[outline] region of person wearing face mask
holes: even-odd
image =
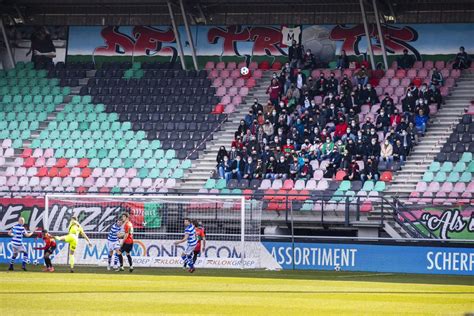
[[[365,93],[366,99],[365,103],[372,105],[379,103],[379,98],[378,98],[376,90],[373,88],[371,84],[367,84],[365,87]]]
[[[356,88],[353,92],[354,102],[359,107],[365,104],[368,97],[367,89],[364,89],[362,85],[358,84]]]
[[[332,152],[333,152],[334,146],[335,146],[330,137],[327,137],[325,143],[322,145],[321,150],[321,158],[322,160],[329,159]]]
[[[380,175],[378,169],[378,167],[375,162],[374,162],[370,159],[368,159],[361,177],[363,182],[368,181],[373,181],[375,182],[379,180]]]
[[[238,156],[236,155],[240,155],[240,150],[239,152],[235,146],[232,146],[230,152],[228,154],[229,160],[233,161]]]
[[[310,49],[307,49],[305,54],[303,58],[303,69],[312,70],[314,67],[315,62],[314,57]]]
[[[453,65],[453,69],[466,69],[470,67],[471,65],[471,57],[465,52],[465,48],[462,46],[461,46],[455,58],[454,64]]]
[[[260,111],[263,112],[264,110],[263,105],[259,103],[257,98],[255,98],[251,108],[254,114],[255,113],[259,113]]]
[[[431,80],[431,85],[438,87],[442,86],[444,84],[444,80],[443,76],[439,70],[435,67],[434,67],[432,71]]]
[[[336,73],[332,72],[330,73],[330,77],[327,81],[327,91],[333,93],[335,96],[338,92],[339,81],[335,78],[335,74]]]
[[[312,166],[309,162],[309,159],[305,158],[307,159],[304,159],[304,163],[303,166],[300,167],[298,178],[301,179],[308,180],[312,178],[313,174],[313,170]]]
[[[252,180],[256,167],[256,163],[250,155],[247,159],[247,163],[245,165],[243,175],[243,179]]]
[[[265,164],[269,160],[272,155],[274,158],[274,154],[272,150],[271,150],[269,145],[267,145],[264,147],[264,151],[260,154],[260,158]]]
[[[242,160],[240,155],[237,155],[235,160],[232,162],[231,167],[231,178],[235,179],[235,178],[239,181],[241,181],[244,173],[245,167],[245,162]]]
[[[265,106],[263,111],[266,118],[270,117],[275,109],[275,107],[274,106],[270,100],[268,100]]]
[[[393,147],[391,143],[386,139],[381,147],[380,154],[380,162],[385,161],[389,164],[391,164],[393,160]]]
[[[300,167],[297,157],[296,159],[295,157],[290,165],[289,169],[290,179],[295,180],[298,178],[298,175]]]
[[[392,103],[394,103],[393,98],[390,97],[388,93],[386,93],[384,94],[384,98],[381,102],[381,108],[386,108],[388,103],[394,104]]]
[[[415,118],[415,126],[418,132],[419,133],[423,136],[425,135],[427,127],[427,124],[429,120],[429,118],[424,112],[421,108]]]
[[[275,170],[275,178],[278,179],[282,179],[284,180],[288,178],[289,174],[289,165],[285,158],[285,156],[281,155],[283,156],[280,156],[279,160],[276,165]]]
[[[243,137],[246,133],[248,128],[248,126],[245,121],[246,120],[241,120],[237,130],[235,134],[234,135],[235,138],[239,137]]]
[[[275,178],[275,173],[276,163],[275,158],[274,156],[270,156],[269,160],[266,162],[265,167],[265,178],[274,180]]]
[[[289,103],[292,102],[297,102],[301,97],[300,90],[297,88],[296,87],[292,82],[286,94],[286,96],[289,101]]]
[[[294,145],[292,144],[290,139],[288,139],[287,138],[286,143],[282,148],[282,151],[285,153],[289,153],[293,150],[295,149]]]
[[[377,131],[383,131],[385,135],[386,132],[387,133],[390,126],[390,118],[387,114],[383,108],[382,108],[376,120],[376,125]]]
[[[230,162],[227,156],[223,156],[223,159],[217,163],[217,169],[220,179],[230,179],[231,170],[230,166]]]
[[[353,181],[360,181],[361,177],[358,162],[357,164],[356,160],[352,160],[349,165],[347,174],[344,178],[344,180]]]
[[[228,154],[224,146],[221,146],[218,152],[216,159],[217,163],[220,163],[222,160],[223,162],[224,156],[228,156]]]
[[[390,116],[390,126],[394,126],[394,127],[398,126],[401,122],[401,118],[402,118],[398,111],[398,109],[395,109],[393,113]]]
[[[419,101],[421,99],[427,99],[428,95],[428,89],[426,84],[423,84],[420,88],[419,95],[418,93],[418,97]]]
[[[334,139],[335,140],[341,139],[345,134],[348,128],[348,126],[346,122],[342,116],[338,121],[335,128]]]
[[[358,138],[357,140],[356,147],[356,152],[355,159],[359,161],[364,159],[364,157],[367,151],[367,149],[365,148],[368,146],[364,143],[362,139]]]
[[[270,120],[267,119],[265,122],[265,124],[263,126],[264,137],[269,138],[271,138],[273,136],[274,132],[274,128],[272,124],[271,125]]]
[[[367,70],[364,68],[366,67],[362,65],[359,71],[357,71],[355,75],[355,79],[357,82],[359,84],[363,86],[367,85],[367,84],[369,80],[369,76]]]
[[[377,140],[378,139],[372,138],[371,141],[367,147],[366,150],[364,157],[366,161],[367,160],[369,159],[373,160],[377,159],[380,155],[381,149],[381,147]]]
[[[403,55],[398,58],[397,59],[397,65],[399,69],[407,69],[412,68],[415,61],[415,58],[412,56],[408,54],[408,50],[406,49],[403,50]]]
[[[347,140],[352,140],[354,142],[356,140],[356,136],[352,133],[352,130],[350,126],[348,126],[345,131],[343,135],[342,134],[341,139],[343,143],[347,143],[349,141]]]
[[[349,68],[349,59],[347,55],[346,54],[345,50],[341,50],[341,52],[337,59],[337,69],[341,69],[341,70]]]
[[[322,96],[326,95],[327,93],[327,81],[323,73],[321,73],[319,78],[316,83],[316,94]]]
[[[302,89],[304,84],[306,84],[306,75],[302,72],[301,68],[298,68],[294,77],[292,80],[292,81],[298,89]]]
[[[269,96],[270,100],[275,107],[277,107],[279,102],[279,98],[281,93],[281,88],[280,84],[276,78],[273,78],[270,85],[267,89],[266,93],[270,95]]]
[[[293,44],[289,47],[288,52],[289,61],[291,68],[293,68],[297,67],[298,64],[302,57],[302,51],[301,46],[295,41],[297,40],[293,40],[292,43]]]
[[[394,145],[393,146],[393,160],[395,161],[399,161],[403,164],[406,158],[406,153],[405,149],[402,144],[400,139],[397,139]]]
[[[411,91],[409,91],[408,90],[407,95],[402,101],[402,110],[404,113],[405,117],[409,118],[415,112],[416,102],[416,97],[414,96],[413,95]]]
[[[428,92],[427,96],[428,100],[428,104],[436,104],[438,111],[441,107],[442,103],[442,96],[439,88],[435,87],[436,86],[431,86]]]
[[[252,125],[252,123],[255,118],[253,110],[249,110],[249,112],[245,115],[244,120],[246,126],[248,127]]]

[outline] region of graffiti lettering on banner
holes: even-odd
[[[442,239],[449,239],[449,233],[458,233],[462,232],[466,229],[470,232],[474,232],[474,213],[471,212],[471,218],[464,218],[460,210],[458,209],[447,209],[439,215],[427,212],[421,215],[421,220],[426,222],[426,227],[433,232],[439,231],[439,237]]]

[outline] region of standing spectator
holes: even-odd
[[[326,77],[325,79],[323,72],[322,74],[321,72],[320,77],[317,81],[316,86],[316,94],[321,96],[325,96],[327,92],[327,84]]]
[[[299,68],[298,67],[297,72],[294,78],[294,83],[295,83],[297,88],[300,89],[301,89],[304,87],[302,86],[306,84],[306,76],[303,72],[302,74],[301,68]]]
[[[331,72],[330,77],[327,81],[326,88],[327,86],[327,91],[336,95],[338,94],[338,89],[339,83],[337,79],[335,77],[335,73],[333,72]]]
[[[358,84],[363,85],[361,86],[366,86],[369,80],[369,76],[367,71],[364,65],[362,65],[359,71],[355,73],[355,78]]]
[[[465,48],[462,46],[461,46],[459,51],[456,56],[453,66],[454,69],[466,69],[470,67],[471,63],[471,59],[469,55],[465,52]]]
[[[402,144],[400,139],[397,139],[394,145],[393,146],[393,160],[395,161],[399,161],[403,164],[405,160],[406,154],[405,149]]]
[[[315,59],[314,61],[314,56],[309,48],[308,50],[307,48],[306,53],[303,58],[303,69],[308,70],[312,70],[314,67]]]
[[[444,80],[442,75],[440,71],[435,67],[436,68],[433,68],[431,79],[431,85],[435,87],[439,87],[443,85],[444,84]]]
[[[251,108],[253,112],[254,113],[259,113],[260,111],[263,112],[264,110],[263,105],[259,103],[257,98],[254,99],[254,105],[253,103]]]
[[[292,46],[289,48],[288,53],[288,54],[290,65],[291,68],[295,68],[300,62],[302,56],[302,52],[301,47],[295,40],[292,41]]]
[[[426,127],[428,120],[429,122],[429,117],[426,115],[425,115],[423,110],[421,108],[415,118],[415,127],[419,134],[420,132],[422,136],[424,136],[426,132]]]
[[[254,172],[253,177],[253,179],[263,179],[265,172],[263,163],[261,159],[258,159],[257,162]]]
[[[224,160],[224,156],[228,156],[228,154],[224,146],[221,146],[218,152],[216,160],[218,164],[222,161]]]
[[[397,64],[399,69],[407,69],[412,68],[414,64],[414,60],[413,56],[409,55],[408,54],[408,50],[406,49],[403,50],[403,55],[398,58],[397,60]]]
[[[270,100],[272,104],[276,107],[278,106],[280,93],[281,93],[281,87],[277,79],[273,78],[270,85],[267,89],[267,94],[269,94]]]
[[[36,64],[52,64],[53,60],[56,56],[56,50],[50,35],[46,27],[43,26],[38,28],[32,33],[31,38],[31,46],[30,50],[26,53],[27,57],[32,52],[32,62]]]
[[[345,50],[341,50],[341,54],[338,57],[337,64],[337,68],[340,69],[344,69],[349,68],[349,59],[347,55],[346,54]]]

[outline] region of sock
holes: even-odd
[[[192,259],[192,255],[189,255],[187,259],[188,259],[188,264],[191,269],[194,268],[194,263]]]
[[[118,256],[120,264],[120,267],[123,267],[123,256],[124,255],[120,254]]]
[[[51,260],[49,257],[46,257],[44,258],[47,269],[48,268],[52,267]]]
[[[119,262],[119,255],[116,253],[115,252],[114,259],[114,266],[117,266]]]
[[[109,253],[108,256],[108,265],[110,266],[111,265],[111,261],[112,257]]]
[[[70,268],[73,269],[74,269],[74,264],[75,262],[74,255],[71,255],[70,253],[69,258]]]
[[[22,266],[25,267],[28,260],[28,257],[26,253],[23,254]]]
[[[132,267],[133,265],[133,263],[132,258],[130,254],[127,254],[127,258],[129,263],[129,266]]]
[[[13,265],[16,259],[17,255],[15,254],[13,255],[12,256],[10,261],[10,265]]]
[[[186,255],[182,255],[181,257],[184,262],[184,266],[186,267],[188,263],[187,256]]]

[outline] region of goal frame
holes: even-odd
[[[158,195],[154,194],[144,195],[122,195],[90,194],[62,194],[54,193],[54,194],[45,194],[45,213],[43,218],[45,223],[49,226],[49,205],[50,199],[73,198],[81,198],[104,199],[118,199],[137,198],[145,200],[162,199],[177,200],[181,200],[188,197],[194,200],[206,200],[210,199],[221,200],[231,200],[240,201],[240,228],[241,230],[240,235],[241,257],[241,269],[244,269],[245,265],[245,228],[246,230],[245,221],[245,207],[246,199],[244,195],[205,195],[201,194],[197,195]]]

